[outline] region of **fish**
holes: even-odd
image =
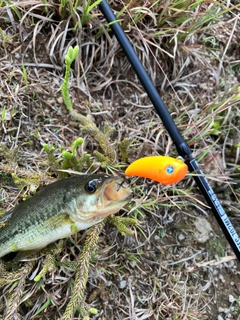
[[[0,220],[7,222],[4,227],[0,229],[0,258],[12,252],[33,252],[38,251],[45,247],[49,244],[59,239],[65,238],[80,231],[88,228],[100,222],[106,217],[116,213],[131,200],[131,190],[123,178],[116,176],[111,176],[104,174],[92,174],[90,175],[75,176],[60,180],[50,184],[45,187],[30,198],[22,202],[6,213]]]
[[[167,185],[176,183],[183,179],[186,175],[188,171],[188,167],[182,160],[178,158],[174,158],[166,156],[149,156],[147,157],[141,158],[135,161],[128,166],[125,172],[125,176],[135,176],[152,179],[164,185]]]

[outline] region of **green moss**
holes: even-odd
[[[80,127],[82,131],[88,133],[97,143],[100,147],[102,151],[102,153],[98,152],[100,151],[95,151],[94,154],[99,162],[101,163],[101,166],[105,168],[108,165],[113,163],[116,159],[116,152],[110,141],[110,137],[114,131],[114,127],[113,129],[108,123],[105,123],[103,131],[102,131],[97,127],[92,118],[90,115],[84,116],[78,113],[74,110],[71,110],[70,113],[72,117],[80,123]]]
[[[52,171],[58,173],[58,174],[60,178],[64,178],[68,176],[67,172],[58,171],[61,170],[66,170],[70,169],[75,171],[77,172],[81,172],[93,165],[93,164],[90,160],[90,155],[85,152],[79,157],[77,152],[77,148],[81,146],[83,144],[84,140],[82,137],[75,139],[71,146],[71,150],[70,151],[61,149],[61,153],[62,157],[57,159],[55,156],[55,152],[58,153],[60,152],[56,148],[45,145],[43,146],[45,151],[46,151],[48,159],[47,160],[50,167]]]
[[[40,280],[46,273],[54,271],[56,267],[55,257],[62,251],[63,245],[63,240],[61,240],[56,244],[49,245],[45,250],[46,254],[46,258],[45,258],[43,267],[41,271],[39,273],[34,279],[35,282],[39,282]]]
[[[123,141],[119,142],[118,143],[118,148],[120,152],[121,157],[121,161],[123,162],[127,162],[128,157],[129,153],[129,148],[131,144],[131,141],[127,138],[126,137]]]
[[[12,177],[14,181],[14,182],[20,190],[27,186],[27,185],[34,184],[38,185],[39,183],[39,176],[37,175],[32,175],[28,177],[24,178],[25,177],[19,177],[17,174],[13,173],[12,172]]]
[[[127,226],[131,225],[135,225],[139,223],[139,222],[137,219],[131,218],[120,217],[113,215],[109,217],[108,216],[108,221],[112,223],[118,230],[121,234],[121,235],[126,236],[131,235],[135,232],[127,227]]]
[[[0,145],[0,154],[4,157],[7,162],[11,164],[16,163],[17,163],[17,156],[18,152],[18,148],[16,145],[11,151],[7,146],[7,145],[3,143],[3,144]]]
[[[49,144],[44,144],[43,147],[47,155],[47,160],[48,164],[50,167],[51,171],[55,172],[60,169],[60,165],[57,161],[54,154],[55,148],[52,146],[47,145]]]

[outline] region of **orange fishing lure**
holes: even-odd
[[[148,156],[150,157],[141,158],[135,161],[129,165],[125,172],[125,176],[137,176],[154,180],[164,185],[167,185],[175,183],[181,180],[186,176],[188,169],[187,165],[181,160],[170,157],[164,156]]]

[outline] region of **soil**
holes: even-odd
[[[90,319],[127,319],[131,320],[156,319],[240,319],[240,265],[200,192],[189,176],[174,187],[164,187],[151,181],[132,179],[135,186],[131,214],[140,220],[140,227],[133,227],[133,236],[122,236],[109,222],[101,235],[97,252],[92,261],[86,293],[86,302],[99,311],[97,315],[92,315]],[[46,143],[55,147],[55,157],[60,159],[62,149],[69,151],[73,141],[79,137],[85,138],[84,150],[92,156],[94,150],[100,150],[97,142],[80,128],[76,120],[72,119],[63,102],[60,89],[63,78],[64,67],[57,58],[54,64],[48,50],[51,34],[49,26],[40,31],[34,48],[31,30],[21,30],[22,25],[16,25],[16,32],[8,24],[0,26],[8,40],[5,44],[2,35],[0,53],[1,101],[0,112],[6,111],[0,127],[0,141],[9,151],[0,153],[1,169],[0,180],[1,186],[0,199],[3,210],[10,210],[18,200],[57,178],[57,173],[52,171],[42,146]],[[115,54],[112,68],[107,75],[91,79],[86,83],[83,77],[77,78],[76,69],[82,66],[73,66],[70,85],[71,98],[75,110],[83,115],[91,114],[99,128],[104,129],[104,122],[110,123],[115,129],[111,139],[113,145],[127,137],[133,141],[126,163],[131,163],[134,159],[155,153],[177,155],[176,150],[151,104],[119,48]],[[239,73],[222,74],[217,82],[212,73],[216,68],[214,61],[206,58],[206,64],[195,58],[185,68],[181,77],[190,74],[185,85],[172,74],[174,92],[167,86],[162,86],[162,76],[155,77],[154,81],[161,95],[196,156],[215,141],[211,154],[227,165],[226,174],[239,184],[239,175],[231,176],[236,155],[223,136],[209,135],[203,138],[207,144],[200,142],[197,148],[194,139],[197,129],[201,130],[200,126],[187,130],[187,121],[181,121],[180,113],[186,111],[175,97],[176,91],[184,105],[189,105],[194,95],[194,107],[188,109],[188,116],[193,117],[207,109],[209,103],[218,97],[218,101],[238,81]],[[66,307],[64,295],[69,296],[69,282],[74,280],[74,272],[62,268],[57,278],[54,271],[46,275],[41,285],[33,282],[32,277],[35,267],[26,282],[24,299],[12,319],[33,319],[33,306],[43,306],[49,297],[53,299],[35,319],[58,319]],[[210,180],[212,185],[238,233],[240,216],[239,204],[233,194],[239,194],[239,185],[229,185]],[[21,189],[13,181],[11,174],[14,168],[17,175],[25,179],[36,171],[43,179],[35,185],[33,181]],[[227,41],[231,30],[227,23],[223,28],[210,31],[209,38],[214,35],[221,49]],[[80,234],[77,242],[79,247],[74,247],[71,239],[64,239],[64,254],[77,256],[85,236]],[[227,54],[234,60],[239,59],[239,33],[236,32]],[[222,171],[205,158],[202,164],[207,174],[220,175]],[[204,241],[198,242],[202,231],[196,229],[196,222],[199,216],[208,232]],[[235,129],[229,133],[232,142],[240,138],[236,117],[234,124]],[[164,63],[166,74],[170,76],[173,68],[169,63]],[[183,44],[179,49],[181,58],[188,57]],[[9,285],[1,288],[1,296],[8,289]],[[22,62],[28,79],[24,80]],[[193,48],[192,55],[197,54],[197,49]],[[5,308],[1,307],[0,312],[3,316]],[[39,268],[44,258],[39,259]],[[128,215],[126,210],[119,214]],[[0,307],[6,302],[0,300]],[[188,87],[190,94],[186,93]]]

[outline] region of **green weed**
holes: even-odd
[[[68,110],[71,111],[73,110],[72,103],[71,101],[69,92],[68,87],[70,73],[70,69],[71,65],[76,58],[77,58],[79,51],[79,46],[75,46],[74,49],[71,45],[68,49],[67,53],[65,56],[65,60],[66,68],[65,72],[64,81],[62,85],[61,90],[62,96],[64,100],[64,102]]]

